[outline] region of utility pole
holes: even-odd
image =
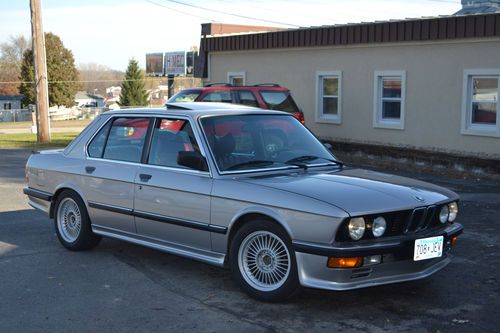
[[[50,142],[50,125],[48,109],[49,109],[48,94],[48,85],[46,59],[45,42],[42,21],[40,0],[30,0],[32,39],[33,56],[35,73],[34,80],[34,85],[36,98],[37,128],[37,135],[38,143],[46,143]]]

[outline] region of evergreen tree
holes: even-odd
[[[81,87],[78,82],[79,76],[71,50],[65,48],[61,40],[57,35],[50,33],[45,33],[46,56],[47,68],[49,102],[50,106],[65,106],[69,107],[74,106],[76,93]],[[28,83],[22,83],[19,92],[25,96],[23,104],[35,104],[35,95],[33,82],[34,78],[33,53],[32,49],[29,49],[24,52],[21,70],[21,80]]]
[[[125,78],[121,86],[122,87],[119,104],[122,106],[144,106],[148,104],[148,94],[145,89],[144,76],[143,71],[139,68],[138,63],[135,59],[131,59],[128,66],[125,74]]]

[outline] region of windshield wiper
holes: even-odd
[[[333,159],[311,155],[302,155],[304,156],[299,156],[291,159],[285,162],[285,164],[290,164],[305,168],[303,169],[308,169],[308,165],[304,162],[307,162],[318,159],[322,159],[339,166],[342,168],[343,166],[343,162]]]
[[[252,160],[250,161],[243,162],[241,163],[235,164],[227,168],[226,171],[238,169],[243,167],[252,166],[263,166],[263,167],[271,165],[275,163],[274,161],[264,160]]]

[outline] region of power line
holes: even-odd
[[[185,6],[203,10],[221,14],[252,20],[276,24],[284,25],[296,28],[300,28],[300,25],[293,24],[271,20],[259,18],[252,17],[244,15],[236,14],[232,12],[228,12],[211,8],[201,6],[182,1],[178,0],[164,0],[164,1],[173,3]],[[456,4],[460,4],[460,1],[454,0],[423,0],[423,1],[443,3]],[[369,17],[355,14],[350,14],[348,15],[358,17],[364,19],[369,19]],[[223,0],[218,1],[229,3],[234,3],[233,1]],[[252,7],[256,8],[255,6]]]
[[[214,20],[212,19],[201,16],[200,16],[186,12],[170,7],[160,4],[150,0],[144,0],[144,1],[157,6],[168,9],[169,10],[180,13],[184,15],[186,15],[198,18],[209,21],[213,22]]]
[[[326,20],[330,21],[334,23],[338,23],[340,21],[338,20],[332,20],[331,16],[330,18],[302,13],[301,12],[301,16],[309,17],[309,18]],[[245,8],[251,7],[252,8],[269,12],[274,12],[278,9],[275,8],[259,6],[258,5],[256,6],[252,4],[253,5],[245,5]],[[237,1],[227,0],[215,0],[219,2],[228,3],[234,5],[238,3]]]
[[[107,82],[123,82],[138,81],[152,79],[156,79],[156,77],[146,77],[148,78],[140,79],[118,79],[96,80],[66,80],[48,81],[49,84],[60,83],[86,83]],[[0,84],[34,84],[34,81],[0,81]],[[158,77],[157,79],[163,79],[159,77]]]
[[[460,1],[446,0],[425,0],[424,1],[434,2],[449,3],[458,4],[462,3]]]
[[[165,1],[178,4],[185,6],[203,10],[217,13],[232,16],[251,20],[255,21],[259,21],[269,23],[283,25],[297,28],[301,27],[299,25],[291,24],[288,23],[271,20],[256,18],[248,16],[232,13],[214,9],[200,6],[176,0],[163,0]]]

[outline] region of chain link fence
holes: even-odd
[[[31,121],[31,111],[28,109],[12,109],[10,110],[0,110],[0,122],[22,122]]]
[[[101,108],[97,107],[81,107],[77,108],[60,108],[56,110],[49,110],[49,117],[51,121],[76,120],[80,120],[93,119],[102,113],[111,109],[104,107]],[[10,109],[8,110],[0,110],[0,122],[32,122],[32,113],[31,109]],[[155,106],[145,106],[145,108],[154,108],[163,107],[163,105],[159,105]],[[130,107],[122,106],[121,109],[136,108],[138,107]]]
[[[93,119],[100,114],[110,109],[106,108],[61,108],[61,109],[49,111],[49,116],[51,121],[68,120],[76,120]],[[32,121],[32,113],[31,109],[11,109],[9,110],[0,110],[0,122],[23,122]]]

